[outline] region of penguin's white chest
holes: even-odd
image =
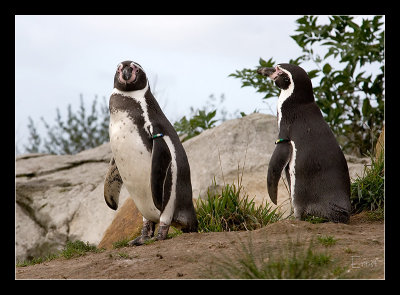
[[[109,134],[112,153],[122,179],[124,184],[134,201],[137,208],[146,219],[154,221],[158,221],[160,216],[160,211],[155,207],[152,196],[151,187],[151,154],[143,143],[139,134],[138,128],[128,116],[128,113],[123,111],[111,112],[110,119]]]

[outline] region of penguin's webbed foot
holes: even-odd
[[[138,246],[142,245],[146,243],[146,241],[150,240],[152,238],[149,236],[142,236],[144,235],[140,236],[136,238],[128,243],[129,246]]]
[[[170,225],[162,225],[160,224],[158,229],[158,233],[156,237],[156,240],[165,240],[167,237],[168,232]]]
[[[138,237],[128,243],[129,246],[137,246],[145,244],[148,241],[154,236],[155,224],[155,223],[149,220],[145,219],[143,219],[143,225],[142,232],[141,236]]]

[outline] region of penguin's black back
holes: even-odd
[[[318,215],[322,212],[332,220],[340,222],[347,222],[350,209],[350,180],[347,163],[343,153],[337,142],[335,137],[329,126],[323,118],[320,110],[314,101],[311,103],[296,105],[296,111],[288,135],[291,140],[295,142],[296,154],[296,173],[295,177],[296,181],[295,193],[298,197],[303,196],[307,196],[302,201],[304,206],[312,209],[307,213]],[[319,205],[323,202],[323,206]]]

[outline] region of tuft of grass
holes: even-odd
[[[112,245],[113,249],[117,249],[125,247],[128,247],[128,244],[131,239],[127,238],[123,239],[119,241],[113,242]]]
[[[367,211],[366,213],[367,219],[370,221],[383,221],[384,219],[384,208],[380,208],[372,211]]]
[[[59,254],[50,254],[45,256],[39,257],[35,257],[29,260],[19,261],[17,261],[16,266],[17,267],[24,267],[32,265],[39,264],[45,262],[50,261],[59,257]]]
[[[348,254],[353,254],[357,252],[349,247],[348,247],[344,249],[344,252]]]
[[[103,251],[103,249],[99,249],[95,246],[89,244],[89,242],[84,243],[83,241],[78,240],[73,242],[68,241],[64,249],[56,253],[50,254],[46,256],[40,257],[36,257],[29,260],[25,260],[21,262],[17,260],[16,267],[23,267],[41,263],[62,257],[68,259],[84,255],[88,252],[98,253]]]
[[[292,242],[289,238],[286,249],[281,250],[278,256],[273,256],[273,252],[269,247],[269,242],[263,243],[263,249],[255,251],[250,235],[249,243],[246,245],[242,243],[242,249],[237,249],[234,256],[216,259],[215,263],[216,269],[210,268],[205,276],[216,278],[214,277],[229,279],[314,279],[341,278],[347,268],[346,266],[338,267],[335,262],[329,254],[320,252],[318,253],[314,251],[313,240],[310,241],[308,247],[299,242]]]
[[[97,253],[101,251],[96,246],[88,244],[90,243],[88,242],[83,242],[79,240],[72,242],[68,241],[66,247],[61,251],[60,255],[65,258],[68,259],[75,257],[78,257],[84,255],[88,252],[92,252]]]
[[[328,219],[316,216],[311,215],[307,215],[304,220],[305,221],[309,222],[313,224],[315,224],[327,222],[329,221]]]
[[[128,254],[124,252],[119,252],[117,253],[119,257],[126,259],[132,259],[132,257]]]
[[[95,245],[90,245],[89,242],[84,243],[83,241],[77,240],[73,242],[68,241],[64,249],[61,251],[60,256],[64,257],[64,258],[68,259],[81,256],[86,254],[88,252],[92,252],[97,253],[103,251],[98,249]]]
[[[215,179],[213,180],[214,190],[208,190],[206,199],[197,198],[196,205],[197,216],[199,224],[198,228],[199,232],[216,232],[229,231],[252,230],[260,228],[270,223],[280,220],[283,214],[277,211],[278,208],[272,209],[270,204],[266,201],[265,205],[256,206],[254,199],[249,199],[248,195],[243,193],[243,188],[238,180],[238,188],[235,184],[229,185],[229,184],[222,188],[221,192],[218,191]]]
[[[360,213],[362,211],[370,211],[382,209],[384,208],[384,154],[383,149],[376,158],[370,154],[371,161],[371,165],[365,165],[362,177],[358,176],[351,184],[351,195],[350,199],[352,208],[352,214]]]
[[[331,236],[318,236],[317,238],[319,242],[320,243],[325,246],[327,247],[330,246],[335,245],[337,241],[338,240]]]
[[[184,233],[179,229],[174,227],[175,226],[170,226],[170,230],[172,229],[173,231],[168,233],[167,235],[167,239],[173,238],[182,234]]]

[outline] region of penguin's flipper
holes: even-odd
[[[290,160],[292,148],[291,144],[288,142],[284,142],[276,145],[276,147],[273,153],[269,164],[267,178],[267,185],[268,191],[270,198],[275,205],[277,204],[277,197],[278,183],[280,179],[282,171],[286,167]]]
[[[158,138],[153,140],[152,162],[151,167],[151,187],[153,199],[156,208],[163,212],[166,205],[167,204],[171,194],[172,183],[171,160],[171,154],[167,144],[162,138]]]
[[[123,182],[118,170],[117,166],[113,157],[112,156],[110,163],[109,169],[106,175],[106,177],[104,183],[104,195],[105,201],[110,208],[114,210],[118,209],[119,196],[120,192]]]

